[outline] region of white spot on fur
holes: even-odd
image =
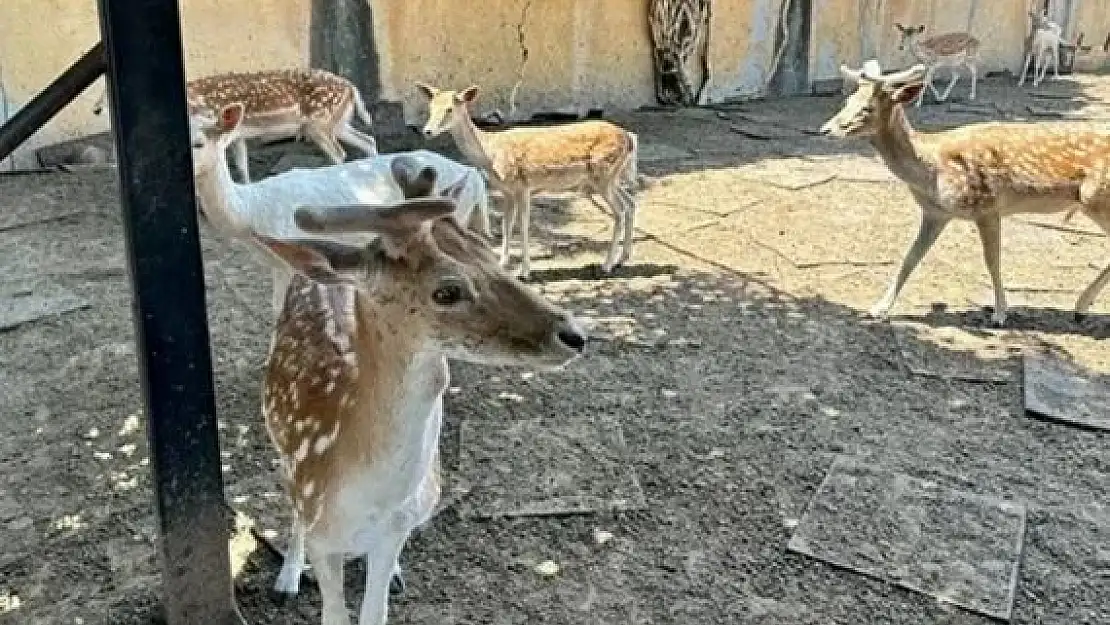
[[[323,435],[316,439],[313,450],[317,455],[323,454],[327,449],[331,447],[338,437],[340,422],[336,421],[330,434]]]
[[[303,462],[307,458],[309,449],[311,442],[307,437],[302,440],[301,444],[294,453],[294,459],[296,463]]]
[[[311,498],[315,490],[315,481],[309,481],[303,485],[302,490],[302,496],[305,498]]]

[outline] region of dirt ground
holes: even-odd
[[[1011,622],[1024,625],[1110,624],[1110,451],[1108,435],[1029,418],[1023,410],[1020,350],[1033,346],[1067,357],[1103,381],[1110,378],[1110,291],[1080,323],[1069,312],[1081,290],[1107,261],[1107,241],[1086,218],[1013,218],[1004,225],[1003,271],[1014,312],[1008,329],[989,328],[990,287],[975,233],[966,223],[950,227],[908,283],[889,323],[871,322],[863,313],[882,292],[916,227],[917,210],[866,145],[807,134],[836,109],[838,98],[803,98],[711,109],[639,112],[618,118],[641,135],[640,171],[653,180],[642,193],[634,261],[612,278],[598,274],[611,223],[585,199],[543,198],[534,212],[533,253],[536,286],[590,320],[593,338],[586,356],[562,373],[538,373],[455,364],[443,444],[449,484],[444,510],[411,540],[403,556],[408,589],[392,601],[391,623],[814,624],[986,625],[991,619],[922,594],[797,554],[786,547],[835,459],[842,456],[951,489],[1017,502],[1026,508]],[[73,310],[0,331],[0,624],[156,623],[160,590],[150,478],[141,410],[114,170],[0,177],[0,294],[7,300],[32,295],[73,302]],[[228,503],[282,546],[288,513],[259,416],[260,371],[268,341],[269,277],[245,251],[202,229]],[[923,129],[990,119],[1060,116],[1110,119],[1110,78],[1075,76],[1020,92],[1008,77],[983,81],[977,102],[926,105],[910,115]],[[237,596],[249,623],[318,624],[319,596],[309,581],[295,600],[279,604],[269,592],[281,560],[247,535],[236,547]],[[505,515],[516,501],[542,501],[550,515]],[[357,608],[361,563],[348,565],[348,600]],[[289,146],[256,151],[255,168],[271,165]],[[559,565],[554,575],[538,572],[546,560]],[[419,145],[415,136],[383,148]],[[453,154],[446,140],[431,146]]]

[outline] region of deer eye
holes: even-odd
[[[433,301],[438,305],[443,306],[449,306],[457,304],[465,298],[465,292],[462,286],[458,284],[450,284],[439,287],[432,294]]]

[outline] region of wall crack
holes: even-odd
[[[518,71],[518,77],[510,93],[509,100],[509,109],[508,118],[511,120],[516,119],[516,112],[517,108],[516,99],[523,82],[526,67],[529,56],[529,49],[526,42],[526,28],[529,12],[533,4],[534,0],[526,0],[522,8],[520,20],[517,26],[517,36],[520,53],[520,63]]]

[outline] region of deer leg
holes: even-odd
[[[900,267],[894,279],[883,296],[870,310],[870,316],[878,318],[885,318],[892,307],[907,279],[936,240],[951,218],[944,215],[931,214],[923,211],[918,233],[915,239],[905,254]]]
[[[632,258],[632,254],[635,223],[637,208],[636,200],[630,191],[618,187],[617,191],[625,205],[624,236],[624,240],[622,248],[622,253],[619,263],[623,264]]]
[[[961,75],[953,69],[952,72],[952,76],[950,81],[944,92],[943,96],[939,98],[942,101],[946,101],[958,80]]]
[[[1034,56],[1032,52],[1027,53],[1019,81],[1019,86],[1023,85],[1027,74],[1033,62]],[[1035,66],[1034,71],[1035,73]]]
[[[612,272],[620,263],[620,244],[625,222],[627,216],[623,204],[622,198],[618,197],[614,180],[604,192],[603,196],[610,209],[614,222],[609,250],[601,267],[602,271],[607,274]]]
[[[232,148],[234,151],[234,156],[237,169],[238,169],[243,183],[250,183],[249,167],[248,150],[245,139],[239,138],[233,142]]]
[[[1060,77],[1059,72],[1059,60],[1060,50],[1059,43],[1053,47],[1053,62],[1054,76],[1057,80]]]
[[[1081,197],[1083,204],[1084,213],[1102,229],[1110,237],[1110,187],[1100,177],[1086,181],[1081,188]],[[1078,299],[1075,306],[1075,315],[1078,321],[1084,315],[1110,280],[1110,265],[1103,269],[1083,292]]]
[[[275,592],[291,595],[296,595],[299,591],[299,586],[306,560],[305,545],[305,530],[299,514],[294,510],[293,515],[289,546],[274,587]]]
[[[977,64],[973,62],[968,65],[970,76],[971,86],[969,96],[969,100],[975,100],[976,96],[977,72]]]
[[[516,201],[517,206],[520,213],[521,247],[521,265],[517,274],[520,279],[527,280],[530,275],[530,224],[531,202],[531,191],[524,191],[519,196]]]
[[[312,140],[328,157],[335,164],[340,164],[344,162],[346,157],[345,151],[336,139],[330,134],[313,125],[310,125],[305,128],[305,133],[308,139]]]
[[[518,206],[520,195],[519,193],[504,193],[503,198],[502,237],[499,263],[502,268],[507,268],[511,260],[510,251],[510,244],[513,232],[516,226],[517,216],[519,211]]]
[[[930,66],[927,71],[923,81],[932,91],[935,99],[940,97],[933,83],[933,79],[935,72],[935,66]],[[920,94],[915,104],[916,107],[920,107],[922,104],[925,97],[926,89],[922,89]]]
[[[487,194],[479,191],[479,196],[470,210],[467,221],[467,227],[472,230],[481,234],[487,238],[492,239],[492,233],[490,221],[489,199]]]
[[[366,156],[376,156],[378,152],[376,141],[373,137],[361,132],[348,124],[340,127],[337,133],[337,137],[341,140],[353,145],[363,152]]]
[[[307,545],[307,557],[313,568],[321,596],[322,608],[322,625],[350,625],[350,619],[345,605],[343,579],[343,554],[337,553],[329,553],[309,541]]]
[[[1005,291],[1002,282],[1000,265],[1001,231],[1001,217],[996,214],[982,217],[976,220],[976,224],[983,250],[984,258],[991,280],[995,303],[991,321],[998,326],[1005,325],[1007,314],[1007,307]]]
[[[407,536],[403,534],[385,535],[366,556],[366,579],[363,599],[360,611],[359,625],[385,625],[387,621],[390,582]]]

